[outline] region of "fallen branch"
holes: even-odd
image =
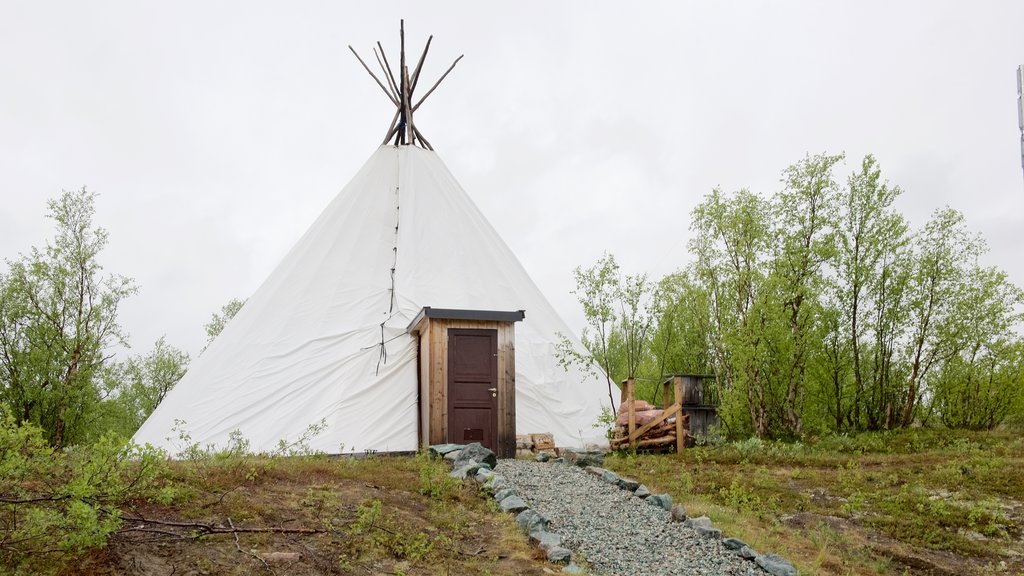
[[[191,529],[199,532],[198,536],[209,534],[264,533],[320,534],[328,532],[324,529],[306,528],[264,527],[250,528],[233,526],[229,518],[229,526],[190,521],[181,521],[145,518],[122,515],[122,519],[129,522],[135,522]],[[147,531],[143,527],[128,529],[122,529],[122,531]]]
[[[240,546],[239,535],[230,517],[226,518],[233,533],[236,550],[257,560],[262,563],[266,570],[272,574],[275,574],[266,561],[261,557],[255,553],[243,550]]]

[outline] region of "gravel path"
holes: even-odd
[[[693,529],[671,521],[669,512],[649,504],[627,491],[605,482],[575,466],[512,460],[500,460],[495,471],[505,477],[532,509],[550,518],[549,531],[562,535],[564,546],[582,554],[594,572],[606,575],[636,576],[683,575],[753,575],[764,576],[765,572],[752,562],[739,558],[736,553],[725,549],[719,540],[700,538]]]

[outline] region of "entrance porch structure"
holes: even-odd
[[[419,436],[421,446],[445,443],[465,444],[478,441],[501,458],[515,457],[516,409],[515,395],[515,323],[524,320],[525,311],[503,311],[440,309],[424,307],[409,325],[408,332],[418,339]]]

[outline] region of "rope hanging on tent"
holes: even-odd
[[[396,220],[394,228],[393,259],[390,271],[389,306],[386,319],[380,325],[381,330],[380,353],[377,364],[375,375],[379,375],[379,370],[382,363],[387,364],[387,354],[386,345],[389,340],[385,339],[385,324],[392,319],[395,313],[396,293],[396,289],[395,274],[397,266],[398,246],[398,237],[400,222],[400,197],[399,193],[400,189],[396,185],[395,190]]]
[[[429,150],[434,150],[414,123],[413,114],[434,91],[464,56],[460,55],[423,96],[413,105],[413,94],[418,84],[422,68],[433,37],[429,36],[422,54],[411,76],[406,63],[404,27],[404,20],[400,20],[400,57],[397,80],[379,40],[373,50],[382,75],[387,82],[382,82],[351,46],[347,46],[392,103],[396,106],[396,110],[382,144],[386,144],[393,139],[393,145],[416,145]]]
[[[433,36],[428,37],[425,47],[412,74],[406,64],[404,20],[400,20],[400,55],[397,79],[381,43],[378,41],[373,51],[385,83],[377,76],[350,45],[348,47],[392,103],[396,106],[396,110],[382,144],[386,144],[393,139],[393,145],[417,145],[428,150],[433,150],[431,145],[416,126],[413,120],[413,114],[434,91],[463,57],[461,54],[421,98],[413,105],[413,94],[418,84],[420,76]],[[387,363],[387,353],[386,344],[395,338],[385,339],[385,325],[394,317],[397,299],[395,281],[395,275],[397,264],[399,220],[399,188],[395,187],[396,214],[395,237],[393,249],[393,261],[390,270],[390,296],[387,317],[380,325],[381,339],[378,345],[380,349],[376,370],[378,376],[381,365]]]

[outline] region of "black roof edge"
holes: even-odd
[[[433,308],[425,305],[407,327],[407,332],[411,331],[424,317],[437,319],[512,322],[522,321],[525,317],[525,310],[509,311],[456,309]]]

